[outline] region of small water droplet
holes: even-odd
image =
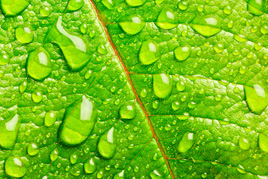
[[[172,88],[172,76],[165,74],[157,74],[153,76],[153,84],[154,94],[159,98],[165,98],[169,96],[171,92]]]
[[[120,109],[120,110],[119,112],[122,119],[132,119],[136,116],[136,112],[133,106],[131,105],[123,105]]]
[[[147,96],[147,90],[146,89],[142,89],[140,93],[140,96],[144,98]]]
[[[113,9],[114,8],[114,4],[112,0],[102,0],[103,5],[109,9]]]
[[[139,59],[143,65],[148,65],[153,63],[157,60],[158,60],[159,56],[158,58],[158,47],[156,43],[156,42],[150,40],[148,41],[143,42],[143,43],[140,50],[139,55]]]
[[[89,174],[94,173],[97,169],[96,161],[95,158],[90,158],[90,159],[85,162],[87,163],[84,163],[84,169],[85,173]]]
[[[91,71],[93,70],[88,70],[85,74],[85,78],[86,80],[90,78],[93,72]]]
[[[83,7],[84,3],[84,0],[71,0],[70,2],[69,0],[68,9],[70,11],[74,11],[78,10]]]
[[[77,163],[77,155],[76,154],[72,154],[70,157],[70,161],[72,165],[73,164]]]
[[[178,5],[179,9],[182,10],[186,10],[188,7],[188,3],[185,1],[181,1]]]
[[[185,90],[186,86],[184,82],[178,82],[176,85],[178,91],[180,91],[180,92]]]
[[[20,84],[19,89],[20,93],[22,93],[26,90],[27,86],[27,81],[25,81]]]
[[[159,101],[155,100],[156,101],[153,101],[152,105],[153,109],[157,109],[159,106]]]
[[[222,30],[216,27],[219,26],[220,22],[215,17],[209,16],[205,16],[207,17],[198,17],[193,20],[191,27],[196,31],[202,35],[206,37],[210,37],[220,32]]]
[[[52,162],[53,162],[58,159],[59,155],[59,152],[57,148],[53,150],[50,154],[50,158]]]
[[[181,104],[177,101],[174,101],[172,104],[172,109],[175,111],[179,109],[180,105]]]
[[[225,14],[229,14],[228,15],[232,13],[232,10],[230,6],[228,5],[229,6],[225,6],[223,10]]]
[[[223,52],[224,48],[225,47],[221,44],[217,44],[215,45],[214,46],[214,50],[217,52],[215,53],[219,53]]]
[[[27,27],[19,26],[20,27],[16,28],[15,35],[16,33],[16,38],[19,42],[24,43],[28,43],[32,42],[34,37],[34,33],[31,28],[26,26]]]
[[[4,52],[0,52],[0,66],[3,65],[5,65],[9,63],[10,59],[10,57],[6,54]]]
[[[85,34],[87,31],[87,24],[84,23],[80,25],[80,29],[81,33]]]
[[[250,144],[248,140],[249,139],[243,138],[245,137],[240,137],[239,141],[239,145],[242,150],[248,150],[250,148]]]
[[[163,0],[155,0],[156,5],[159,5],[163,3],[165,1]]]
[[[163,178],[161,174],[156,170],[154,170],[154,171],[150,173],[150,178],[153,179],[162,179]]]
[[[176,27],[177,25],[175,21],[175,12],[172,10],[167,8],[163,8],[159,14],[157,18],[157,22],[156,23],[157,26],[163,29],[172,29]]]
[[[141,17],[136,15],[132,15],[127,18],[125,22],[119,22],[119,24],[121,27],[127,34],[134,35],[138,33],[144,28],[145,24],[144,21],[143,23]]]
[[[120,171],[122,172],[115,174],[117,175],[114,175],[113,179],[124,179],[125,178],[124,175],[124,170]]]
[[[48,17],[52,12],[52,6],[50,4],[46,3],[44,4],[40,7],[40,8],[39,12],[42,17]]]
[[[112,158],[115,154],[116,150],[116,144],[114,142],[114,128],[112,127],[109,131],[101,136],[98,143],[98,150],[101,156],[107,159],[108,159]]]
[[[126,0],[126,2],[129,6],[133,6],[134,7],[143,5],[146,1],[147,0]]]
[[[187,59],[190,55],[191,51],[191,47],[187,46],[183,47],[179,47],[174,50],[175,56],[178,61],[183,61]]]
[[[192,133],[188,133],[188,132],[184,134],[180,142],[179,143],[178,147],[177,145],[177,149],[180,153],[184,153],[186,152],[193,146],[194,142],[194,134]]]
[[[31,96],[32,96],[32,100],[36,103],[38,103],[42,101],[43,97],[43,96],[42,92],[38,91],[34,91]]]
[[[27,153],[31,156],[37,155],[39,153],[39,149],[37,145],[34,143],[30,143],[27,148]]]
[[[99,45],[98,48],[98,52],[101,54],[107,54],[107,51],[105,46],[103,45]]]
[[[56,120],[56,113],[54,111],[50,111],[48,112],[47,112],[45,116],[44,121],[45,126],[49,127],[50,126],[54,124]]]
[[[247,39],[245,39],[245,36],[241,35],[234,35],[234,39],[237,40],[237,41],[242,43],[243,42],[247,42]]]
[[[26,166],[20,158],[12,156],[13,157],[8,157],[8,158],[5,163],[5,171],[9,176],[18,178],[22,177],[26,174],[27,170]]]

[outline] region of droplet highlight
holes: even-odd
[[[184,153],[186,152],[193,146],[194,142],[194,134],[192,133],[185,133],[182,138],[177,147],[177,149],[180,153]]]
[[[165,98],[169,96],[172,90],[172,77],[170,75],[164,74],[155,74],[157,75],[153,75],[153,86],[154,94],[159,98]]]
[[[111,158],[115,155],[116,149],[116,145],[114,139],[114,128],[112,127],[109,131],[101,136],[98,143],[98,151],[102,157],[107,158],[105,159],[109,159]]]

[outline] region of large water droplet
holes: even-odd
[[[96,161],[95,158],[91,158],[85,162],[84,165],[84,169],[85,173],[89,174],[94,173],[97,169]]]
[[[156,42],[150,40],[148,41],[143,42],[142,46],[141,47],[139,55],[139,59],[143,65],[148,65],[153,63],[157,60],[158,60],[159,56],[158,58],[158,48]]]
[[[53,162],[58,159],[59,155],[59,152],[57,148],[53,150],[50,154],[50,158],[52,162]]]
[[[119,112],[122,119],[133,119],[136,115],[136,113],[134,107],[131,105],[123,105],[120,109],[120,110]]]
[[[26,166],[25,165],[21,159],[17,157],[11,156],[13,157],[8,157],[8,158],[5,163],[5,171],[9,176],[18,178],[22,177],[26,174],[27,170]]]
[[[34,37],[34,33],[30,27],[26,27],[20,26],[18,28],[17,27],[15,32],[16,38],[19,42],[24,43],[28,43],[32,42]]]
[[[56,120],[56,113],[54,111],[50,111],[48,112],[47,112],[45,116],[44,121],[45,126],[49,126],[48,127],[54,124]]]
[[[150,178],[153,179],[162,179],[163,178],[161,174],[156,170],[154,170],[154,171],[150,173]]]
[[[214,35],[220,32],[222,30],[216,27],[218,27],[220,23],[215,17],[214,17],[206,16],[208,17],[198,17],[193,20],[191,27],[196,31],[202,35],[206,37],[209,37]]]
[[[260,85],[256,84],[252,86],[254,87],[245,86],[245,88],[246,100],[249,107],[254,113],[258,114],[262,113],[265,108],[267,107],[268,103],[268,95],[265,91]]]
[[[264,11],[263,7],[264,9],[264,4],[265,4],[263,0],[248,0],[247,5],[248,10],[251,14],[259,16],[260,15],[264,14],[263,9]]]
[[[173,10],[165,8],[163,8],[161,12],[159,14],[157,18],[157,22],[156,25],[161,28],[164,29],[171,29],[176,27],[177,25],[175,21],[175,12]]]
[[[191,47],[187,46],[183,47],[179,47],[174,50],[175,56],[178,61],[183,61],[187,59],[190,55],[191,51]]]
[[[27,0],[1,0],[1,7],[3,11],[5,14],[6,15],[11,16],[15,16],[19,14],[25,10],[28,6],[29,5],[29,1]]]
[[[250,148],[250,144],[248,140],[249,139],[243,138],[245,137],[240,137],[239,141],[239,145],[242,150],[248,150]]]
[[[14,146],[17,136],[20,122],[19,121],[19,116],[17,114],[12,117],[5,120],[0,121],[0,146],[5,149],[10,149]]]
[[[73,35],[69,33],[63,28],[62,23],[62,17],[61,15],[58,19],[56,26],[52,28],[51,32],[48,35],[48,41],[55,43],[60,47],[67,61],[67,63],[72,70],[75,71],[79,70],[85,66],[88,62],[90,60],[90,56],[87,52],[87,48],[86,44],[83,39],[75,35]]]
[[[46,3],[41,6],[39,11],[41,16],[44,17],[46,17],[50,15],[52,11],[52,6],[50,4]]]
[[[0,52],[0,66],[3,65],[5,65],[9,63],[10,59],[10,58],[6,53]]]
[[[52,70],[52,66],[50,57],[46,50],[42,47],[37,50],[30,53],[27,60],[27,71],[28,75],[34,79],[38,80],[42,80],[48,76],[49,76]]]
[[[84,3],[84,0],[71,0],[70,2],[69,0],[68,8],[66,8],[70,11],[74,11],[78,10],[83,7]]]
[[[124,179],[125,178],[124,175],[124,170],[121,171],[121,172],[114,175],[113,179]]]
[[[133,6],[134,7],[143,5],[146,1],[147,0],[126,0],[126,2],[129,6]]]
[[[143,23],[141,17],[135,15],[131,15],[133,16],[128,17],[125,22],[119,22],[119,24],[121,27],[127,34],[134,35],[138,33],[144,28],[145,24],[144,21]]]
[[[194,134],[192,133],[185,133],[182,138],[177,147],[177,150],[182,153],[184,153],[188,151],[192,146],[194,143]]]
[[[259,135],[259,145],[262,151],[263,150],[264,152],[268,152],[268,137],[266,135],[260,134]]]
[[[30,143],[27,148],[27,153],[31,156],[37,155],[39,153],[39,149],[37,145],[34,143]]]
[[[108,159],[112,158],[115,154],[116,150],[116,146],[114,139],[114,128],[112,127],[109,131],[101,136],[99,140],[98,146],[98,150],[101,156],[107,159]]]
[[[153,76],[153,86],[154,94],[159,98],[165,98],[169,96],[171,92],[172,88],[172,77],[170,75],[164,74],[157,74]]]
[[[74,146],[72,145],[77,145],[83,142],[88,137],[92,130],[95,124],[97,116],[97,110],[93,104],[90,99],[85,96],[83,96],[81,101],[78,102],[73,104],[66,109],[64,117],[63,122],[60,129],[60,140],[63,144]]]

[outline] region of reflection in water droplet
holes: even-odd
[[[71,0],[70,2],[69,0],[68,8],[66,8],[70,11],[74,11],[78,10],[83,7],[84,3],[84,0]]]
[[[198,17],[193,20],[191,27],[196,31],[202,35],[206,37],[210,37],[220,32],[222,30],[216,27],[218,27],[220,23],[215,17],[206,16],[208,17]]]
[[[31,29],[30,27],[24,27],[20,26],[18,28],[17,27],[15,32],[16,38],[19,42],[24,43],[28,43],[32,42],[34,37],[34,33]]]
[[[175,18],[176,18],[175,16],[175,12],[173,10],[165,8],[163,8],[161,12],[159,14],[157,18],[156,26],[157,25],[159,27],[163,29],[171,29],[176,27],[177,26]]]
[[[116,146],[114,139],[114,128],[112,127],[109,131],[101,136],[98,143],[98,150],[101,156],[107,159],[108,159],[112,158],[115,154],[116,150]]]
[[[122,119],[133,119],[136,115],[136,113],[134,107],[131,105],[123,105],[120,109],[120,110],[119,112]]]
[[[146,1],[147,0],[126,0],[126,2],[129,6],[133,6],[134,7],[143,5]]]
[[[125,22],[119,22],[119,24],[121,27],[127,34],[134,35],[138,33],[144,28],[145,24],[142,20],[140,16],[138,16],[132,15],[127,18]]]
[[[182,10],[186,10],[188,7],[188,3],[185,1],[181,1],[178,5],[179,9]]]
[[[153,76],[153,86],[154,94],[159,98],[165,98],[169,96],[171,92],[172,88],[172,77],[170,75],[162,74],[157,74]]]
[[[191,47],[187,46],[183,47],[179,47],[174,50],[175,56],[178,61],[183,61],[187,59],[190,55],[191,51]]]
[[[5,170],[6,174],[12,177],[14,177],[18,178],[22,177],[26,174],[27,170],[26,166],[25,165],[21,159],[17,157],[11,156],[13,157],[8,157],[8,158],[5,163]]]
[[[159,56],[158,58],[158,48],[156,42],[150,40],[148,41],[143,42],[143,43],[140,50],[139,55],[139,59],[143,65],[148,65],[153,63],[157,60],[158,60]]]
[[[192,146],[194,143],[194,134],[192,133],[185,133],[182,138],[177,147],[177,149],[180,153],[184,153],[188,151]]]
[[[18,15],[24,11],[28,6],[29,5],[29,1],[27,0],[1,0],[1,7],[3,11],[6,14],[4,15],[10,16],[14,16]]]

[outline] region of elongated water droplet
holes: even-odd
[[[172,77],[170,75],[164,74],[157,74],[153,76],[153,86],[154,94],[159,98],[165,98],[169,96],[171,92],[172,88]]]
[[[191,47],[187,46],[183,47],[179,47],[174,50],[175,56],[178,61],[183,61],[187,59],[190,55],[191,51]]]
[[[0,66],[3,65],[5,65],[9,63],[10,59],[10,57],[6,54],[2,52],[0,52]]]
[[[92,74],[92,70],[88,70],[85,74],[85,79],[89,79],[90,78]]]
[[[49,76],[52,70],[52,66],[50,57],[46,50],[42,47],[37,50],[30,53],[27,60],[27,71],[28,75],[34,79],[38,80],[42,80],[48,76]]]
[[[97,116],[97,110],[91,100],[85,96],[83,96],[81,101],[78,102],[73,104],[66,109],[62,125],[60,130],[60,141],[66,145],[71,145],[71,146],[80,144],[81,143],[88,137],[92,130],[95,124]]]
[[[27,81],[25,81],[20,84],[19,89],[20,93],[22,93],[26,90],[27,86]]]
[[[38,91],[36,91],[32,93],[32,100],[36,103],[42,102],[40,101],[43,99],[43,95],[42,92]]]
[[[8,158],[5,163],[5,171],[9,176],[18,178],[22,177],[26,174],[27,170],[26,166],[25,165],[22,160],[18,157],[11,156],[13,157],[8,157]]]
[[[126,0],[126,2],[129,6],[133,6],[134,7],[143,5],[146,1],[147,0]]]
[[[158,58],[158,49],[157,44],[153,41],[150,40],[148,41],[143,42],[143,43],[140,50],[139,55],[139,59],[143,65],[148,65],[153,63],[157,60],[158,60],[159,56]]]
[[[182,138],[177,147],[177,150],[182,153],[184,153],[188,151],[192,146],[194,143],[194,134],[192,133],[185,133]]]
[[[240,137],[239,141],[239,145],[242,150],[248,150],[250,148],[250,144],[248,140],[249,139],[243,138],[245,137]]]
[[[58,159],[59,155],[59,152],[57,148],[53,150],[50,154],[50,158],[52,162],[53,162]]]
[[[114,139],[114,128],[112,127],[109,131],[101,136],[98,143],[98,150],[101,156],[107,159],[108,159],[112,158],[115,154],[116,150],[116,146]]]
[[[16,33],[16,38],[19,42],[24,43],[28,43],[32,42],[34,37],[34,33],[30,27],[26,27],[18,26],[20,27],[16,28],[15,35]]]
[[[75,164],[77,161],[77,155],[76,154],[72,154],[70,157],[70,160],[71,164]]]
[[[210,37],[220,32],[222,30],[216,27],[218,27],[220,23],[215,17],[206,16],[208,17],[198,17],[193,20],[191,27],[196,31],[202,35],[206,37]]]
[[[52,10],[52,6],[48,3],[47,2],[41,6],[39,12],[42,17],[47,17],[51,14]]]
[[[78,10],[83,7],[84,3],[84,0],[71,0],[70,2],[69,0],[68,9],[70,11],[74,11]]]
[[[258,114],[262,113],[264,109],[268,106],[268,94],[260,85],[256,84],[252,86],[254,87],[245,86],[245,88],[246,100],[249,107],[254,113]]]
[[[163,0],[155,0],[156,5],[159,5],[163,3],[165,1]]]
[[[124,175],[124,170],[120,171],[122,172],[115,174],[117,175],[114,175],[113,179],[124,179],[125,178]]]
[[[12,117],[5,120],[0,121],[0,146],[5,149],[10,149],[14,146],[17,136],[20,122],[19,120],[19,116],[17,114]]]
[[[47,112],[45,116],[44,121],[45,126],[49,127],[50,126],[54,124],[56,120],[56,113],[54,111],[50,111],[48,112]]]
[[[95,158],[91,158],[85,162],[84,165],[84,169],[85,173],[89,174],[94,173],[97,169],[96,161]]]
[[[241,35],[234,35],[234,39],[239,42],[245,42],[248,40],[244,38],[246,37],[242,35]]]
[[[10,16],[14,16],[18,15],[24,11],[28,6],[29,4],[29,0],[1,0],[1,7],[3,11],[6,14],[4,15]]]
[[[150,178],[153,179],[162,179],[163,178],[161,174],[156,170],[154,170],[154,171],[150,173]]]
[[[268,153],[268,137],[266,135],[260,134],[259,134],[259,148],[260,146],[261,150],[263,150],[263,151]]]
[[[27,148],[27,153],[31,156],[37,155],[39,153],[39,149],[37,145],[34,143],[30,143]]]
[[[176,27],[177,26],[175,18],[177,17],[175,17],[175,13],[174,11],[170,9],[164,8],[159,14],[157,18],[157,22],[156,25],[161,28],[164,29],[171,29]]]
[[[102,0],[103,5],[107,7],[109,9],[113,9],[114,8],[114,4],[112,0]]]
[[[57,22],[56,26],[52,28],[51,32],[48,35],[48,41],[51,42],[56,43],[61,49],[69,66],[73,71],[77,71],[84,67],[88,62],[90,58],[90,56],[87,52],[87,48],[86,44],[83,39],[75,35],[73,35],[69,33],[63,28],[62,23],[62,16],[60,16],[57,21]]]
[[[144,28],[145,24],[142,20],[140,16],[133,15],[129,17],[128,17],[125,22],[119,22],[119,24],[121,27],[127,34],[134,35],[138,33]]]
[[[131,105],[123,105],[120,109],[120,115],[122,119],[133,119],[136,115],[136,113],[134,107]]]
[[[260,15],[264,14],[264,12],[262,11],[264,11],[263,7],[264,9],[264,4],[265,4],[263,0],[248,0],[247,5],[248,10],[251,14],[259,16]]]

